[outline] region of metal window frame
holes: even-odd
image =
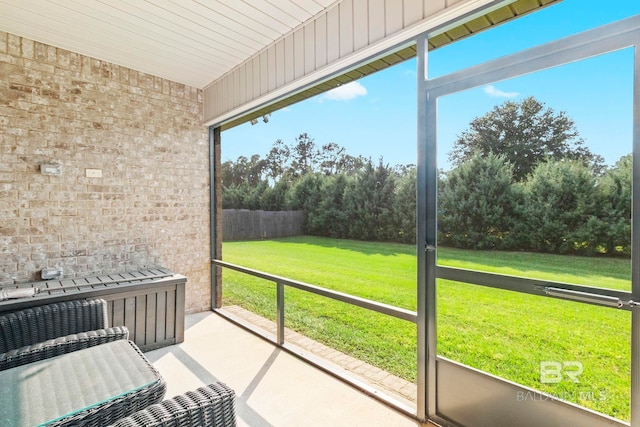
[[[266,340],[278,346],[289,353],[334,376],[387,405],[411,417],[416,417],[415,409],[411,406],[367,383],[358,379],[353,375],[343,370],[315,355],[285,341],[285,288],[289,287],[345,303],[412,323],[417,323],[417,314],[413,311],[313,285],[230,263],[213,258],[211,265],[226,268],[275,283],[276,289],[276,331],[274,336],[221,308],[214,310],[220,315]]]
[[[428,79],[428,33],[416,38],[418,66],[417,91],[418,110],[417,117],[417,214],[416,223],[417,249],[417,313],[403,312],[396,308],[342,294],[268,274],[261,277],[275,282],[278,290],[277,303],[278,328],[283,331],[285,286],[290,286],[396,317],[416,322],[417,328],[418,353],[417,358],[418,388],[416,412],[381,395],[352,377],[334,371],[330,366],[284,341],[284,332],[278,332],[275,341],[215,306],[216,296],[215,270],[222,267],[231,268],[253,276],[262,273],[223,262],[212,246],[212,309],[295,355],[334,375],[403,412],[422,420],[430,419],[445,425],[455,425],[454,421],[442,416],[438,411],[438,376],[462,379],[469,376],[478,377],[477,384],[488,380],[496,390],[520,390],[517,385],[437,356],[436,347],[436,279],[440,278],[551,297],[563,298],[580,293],[593,294],[601,298],[591,298],[584,302],[610,307],[615,299],[640,301],[640,215],[632,217],[632,292],[599,289],[583,286],[536,280],[437,266],[437,97],[557,66],[628,47],[635,46],[633,161],[633,207],[640,206],[640,57],[637,47],[640,43],[640,17],[633,17],[491,61],[434,79]],[[632,360],[631,427],[640,427],[640,314],[637,307],[629,304],[622,309],[632,311]],[[210,127],[211,197],[211,245],[219,238],[215,232],[215,197],[213,165],[220,160],[214,157],[214,142],[220,144],[220,128]],[[627,424],[588,413],[584,419],[616,426],[623,426]],[[554,415],[567,409],[577,409],[572,405],[563,403],[553,407]]]
[[[437,102],[439,97],[540,71],[627,48],[634,48],[633,195],[632,205],[634,214],[640,206],[640,95],[640,15],[626,19],[477,65],[433,79],[419,72],[419,87],[425,92],[418,97],[427,104],[419,106],[418,123],[419,129],[418,148],[419,156],[418,169],[419,185],[427,188],[418,191],[418,235],[424,247],[420,262],[426,263],[420,270],[428,273],[419,274],[419,288],[426,288],[418,294],[427,301],[418,301],[418,330],[426,330],[427,365],[425,377],[419,377],[426,385],[426,399],[421,402],[428,417],[447,425],[453,424],[451,418],[439,412],[437,379],[447,378],[451,381],[470,379],[470,387],[476,386],[486,393],[504,393],[505,388],[511,392],[525,389],[498,378],[437,356],[435,352],[436,344],[435,303],[436,277],[495,288],[567,299],[608,307],[619,307],[632,312],[631,386],[631,427],[640,427],[640,314],[633,302],[640,300],[640,215],[632,215],[632,291],[628,292],[533,280],[438,266],[436,261],[437,245],[434,235],[437,231],[437,196],[434,190],[437,186]],[[549,408],[554,415],[570,423],[577,422],[572,413],[582,418],[579,425],[628,425],[619,420],[603,416],[575,405],[562,403]],[[426,71],[427,51],[418,50],[418,59]],[[530,414],[520,413],[522,423],[532,422]],[[540,393],[533,390],[527,392]]]

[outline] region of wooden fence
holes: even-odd
[[[247,210],[223,209],[223,240],[230,241],[267,239],[283,237],[295,236],[304,234],[303,227],[305,216],[305,211],[265,211],[259,210],[255,211]]]

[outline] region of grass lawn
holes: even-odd
[[[630,312],[440,280],[437,291],[438,354],[451,359],[624,420],[629,420],[630,362]],[[265,241],[224,242],[223,259],[228,262],[412,310],[416,309],[416,259],[414,245],[350,241],[305,236]],[[416,328],[413,324],[293,289],[285,289],[286,325],[308,336],[409,380],[416,380]],[[463,250],[438,248],[438,262],[442,265],[616,289],[630,290],[630,263],[628,259],[592,258],[526,253]],[[270,319],[275,319],[275,284],[226,269],[223,273],[224,305],[240,305]],[[569,362],[559,383],[540,383],[540,361],[561,363]],[[582,364],[583,370],[575,382],[568,376],[577,369],[573,361]]]

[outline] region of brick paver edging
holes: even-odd
[[[417,385],[405,380],[390,373],[316,341],[292,330],[285,328],[285,341],[295,345],[315,355],[333,363],[345,370],[353,373],[373,386],[377,387],[415,403],[417,392]],[[245,321],[275,335],[276,331],[276,323],[238,306],[225,306],[224,310]]]

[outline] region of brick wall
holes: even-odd
[[[192,312],[207,309],[210,305],[209,278],[209,213],[208,134],[202,123],[202,91],[194,88],[23,38],[0,32],[0,285],[39,280],[42,268],[63,266],[66,278],[127,271],[161,265],[187,276],[187,311]],[[47,176],[40,173],[41,163],[61,164],[61,176]],[[102,178],[86,177],[86,168],[102,170]]]

